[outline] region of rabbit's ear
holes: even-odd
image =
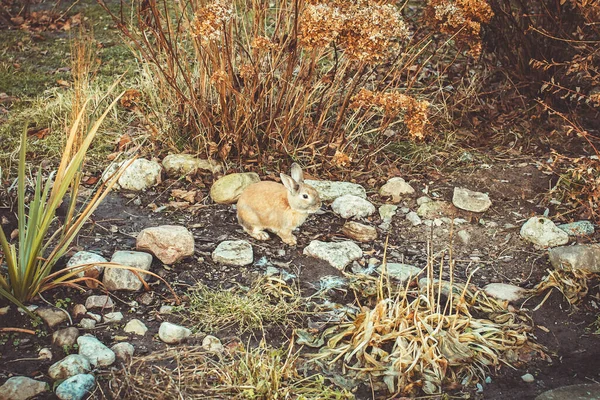
[[[294,162],[291,166],[291,177],[298,183],[302,183],[303,181],[303,173],[302,169],[299,164],[295,163]]]
[[[283,184],[289,191],[291,194],[295,195],[298,191],[300,186],[296,180],[286,174],[280,173],[280,177]]]

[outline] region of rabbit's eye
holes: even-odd
[[[303,194],[303,198],[306,199],[308,199],[309,195],[308,197],[308,194]]]

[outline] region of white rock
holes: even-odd
[[[144,323],[138,319],[132,319],[126,324],[124,328],[124,332],[129,333],[133,333],[137,335],[144,336],[146,333],[148,329]]]
[[[554,247],[566,244],[569,241],[569,237],[567,233],[557,227],[552,221],[545,217],[536,216],[530,218],[521,228],[520,235],[525,239],[532,243],[536,246],[542,248]]]
[[[89,372],[91,369],[91,364],[87,358],[78,354],[71,354],[49,367],[48,374],[53,380],[63,380],[75,375]]]
[[[155,256],[163,263],[169,265],[177,262],[184,258],[194,255],[194,238],[191,232],[186,228],[182,226],[170,225],[162,225],[162,226],[147,228],[141,231],[137,237],[136,246],[136,250],[147,251]]]
[[[95,386],[95,379],[93,375],[89,374],[78,374],[62,382],[56,389],[56,396],[61,400],[82,400],[88,397],[94,388]]]
[[[418,276],[422,271],[422,269],[411,265],[400,263],[386,263],[386,269],[387,275],[401,282],[404,282],[410,279],[410,278]],[[381,272],[383,268],[380,264],[377,271]]]
[[[600,272],[600,244],[578,244],[580,245],[556,247],[548,251],[549,259],[552,264],[555,268],[570,268],[581,269],[596,273]]]
[[[168,176],[173,177],[179,177],[188,174],[197,170],[206,170],[215,173],[221,171],[222,165],[216,161],[197,158],[189,154],[170,154],[163,159],[162,164]]]
[[[448,202],[442,201],[429,201],[421,204],[417,210],[417,215],[422,218],[428,219],[432,219],[442,217],[444,213],[448,211],[451,206]]]
[[[203,348],[208,351],[216,353],[223,353],[224,351],[224,347],[221,342],[217,337],[211,335],[207,335],[203,340],[202,345]]]
[[[87,330],[95,328],[96,322],[94,319],[88,318],[83,318],[79,323],[80,327]]]
[[[52,360],[53,356],[51,350],[48,348],[42,348],[38,353],[38,359],[41,360],[49,361]]]
[[[524,382],[531,383],[535,381],[535,379],[533,375],[528,373],[521,377]]]
[[[159,310],[159,314],[170,314],[173,310],[173,306],[167,305],[162,305]]]
[[[465,230],[461,230],[457,232],[457,235],[458,237],[464,245],[468,245],[470,243],[471,239],[471,235]]]
[[[67,346],[69,347],[74,345],[79,335],[79,330],[75,327],[70,327],[55,331],[52,336],[52,343],[57,346],[63,348],[61,347]]]
[[[122,361],[126,361],[130,360],[133,356],[135,350],[134,346],[129,343],[125,342],[121,342],[116,344],[111,347],[111,349],[115,354],[117,358]]]
[[[80,270],[77,274],[78,277],[82,277],[85,276],[98,279],[104,269],[104,265],[97,265],[93,263],[104,263],[108,261],[105,258],[98,254],[90,252],[84,251],[79,251],[71,257],[67,263],[66,268],[75,270],[79,269]],[[75,268],[79,266],[83,266],[84,267]]]
[[[53,328],[59,325],[68,319],[68,314],[63,310],[57,308],[51,307],[40,307],[35,310],[35,313],[39,315],[42,320],[51,328]]]
[[[418,206],[420,206],[425,203],[432,202],[433,200],[427,196],[420,196],[416,201]]]
[[[128,166],[119,178],[115,187],[117,189],[121,188],[126,190],[139,191],[145,190],[161,182],[161,176],[162,168],[160,164],[154,161],[147,160],[139,157],[130,164],[130,160],[111,164],[102,175],[102,180],[107,181],[122,165],[129,164]]]
[[[468,211],[481,213],[487,211],[492,204],[490,200],[488,195],[484,193],[472,191],[468,189],[459,187],[455,187],[454,190],[452,202],[458,208]]]
[[[243,191],[247,186],[260,181],[259,175],[253,172],[249,172],[247,173],[236,173],[223,176],[213,183],[210,190],[210,197],[215,203],[222,204],[231,204],[236,202]]]
[[[305,183],[316,189],[322,201],[332,201],[339,197],[350,194],[361,198],[366,199],[367,197],[365,188],[358,184],[347,182],[327,181],[305,180]]]
[[[23,376],[15,376],[8,379],[0,388],[0,399],[5,400],[25,400],[30,399],[48,390],[48,386],[46,383]]]
[[[85,305],[86,310],[97,308],[105,309],[114,307],[114,303],[111,298],[107,295],[92,295],[87,298]]]
[[[366,225],[353,221],[348,221],[343,225],[341,232],[346,236],[352,239],[362,242],[369,242],[377,239],[377,231],[374,227]]]
[[[381,196],[391,196],[393,202],[398,203],[403,195],[410,195],[415,193],[415,189],[402,178],[398,177],[395,177],[388,180],[386,184],[381,187],[379,192]]]
[[[4,307],[0,307],[0,316],[4,316],[7,315],[10,310],[10,306],[6,306]]]
[[[349,241],[335,242],[325,242],[314,240],[305,248],[304,247],[303,254],[318,258],[328,262],[332,266],[342,271],[349,263],[362,257],[363,253],[360,247],[353,242]]]
[[[406,218],[413,226],[417,226],[423,223],[421,219],[416,212],[412,211],[406,214]]]
[[[192,335],[192,333],[190,329],[165,321],[161,323],[159,330],[159,338],[164,342],[170,344],[176,344],[181,342],[188,337]]]
[[[123,314],[120,312],[111,312],[104,315],[104,322],[109,323],[113,323],[120,322],[123,318]]]
[[[98,340],[97,338],[91,335],[85,335],[79,337],[77,341],[79,348],[79,354],[87,358],[94,367],[108,366],[114,363],[115,359],[115,353]]]
[[[493,297],[497,299],[504,300],[511,302],[515,302],[527,295],[527,290],[517,286],[509,284],[501,283],[490,283],[483,288],[484,292],[489,296]]]
[[[102,321],[102,317],[101,315],[90,312],[89,311],[86,315],[94,320],[98,323]]]
[[[334,200],[331,206],[334,212],[344,218],[363,218],[372,215],[376,210],[375,206],[367,200],[354,195],[343,195]]]
[[[104,274],[103,281],[106,288],[111,291],[116,290],[121,290],[136,291],[141,289],[143,285],[139,278],[131,271],[119,268],[107,268]],[[147,253],[130,251],[116,251],[112,257],[111,262],[126,266],[133,267],[143,270],[149,270],[152,262],[152,255]],[[143,279],[145,274],[138,272]]]
[[[213,261],[227,265],[240,266],[250,265],[253,261],[253,250],[251,244],[244,240],[238,240],[236,241],[224,241],[218,244],[212,254]]]
[[[390,222],[396,213],[397,212],[398,206],[389,204],[386,204],[379,207],[379,215],[383,222]]]

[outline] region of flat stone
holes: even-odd
[[[223,353],[225,349],[220,340],[216,337],[211,335],[207,335],[203,340],[202,344],[202,348],[210,352],[217,353]]]
[[[596,273],[600,272],[600,244],[579,244],[581,245],[566,246],[562,246],[549,249],[548,253],[551,264],[556,268],[561,268],[566,269],[571,268],[580,269]]]
[[[422,218],[429,219],[434,219],[443,216],[451,210],[451,206],[448,202],[442,201],[429,201],[421,204],[417,211],[417,215]]]
[[[116,344],[111,347],[111,349],[115,354],[117,359],[124,361],[128,361],[132,358],[135,351],[134,346],[127,342],[122,342]]]
[[[91,364],[87,358],[78,354],[70,354],[63,359],[53,364],[48,371],[48,375],[54,380],[63,380],[76,375],[86,373],[91,370]]]
[[[552,221],[545,217],[540,216],[536,216],[530,218],[521,228],[520,233],[521,237],[540,248],[546,248],[559,246],[568,243],[569,239],[568,234],[556,226]]]
[[[413,226],[417,226],[423,223],[421,219],[417,213],[413,211],[410,211],[410,212],[406,214],[406,218]]]
[[[104,322],[109,323],[116,323],[122,321],[124,317],[123,316],[122,312],[109,312],[111,313],[106,313],[104,316]]]
[[[481,213],[488,210],[492,204],[487,194],[470,190],[465,188],[455,187],[452,201],[455,207],[468,211]]]
[[[566,232],[570,236],[587,236],[592,235],[595,231],[594,225],[590,221],[584,220],[585,221],[580,221],[564,224],[558,225],[558,228]]]
[[[222,169],[222,165],[218,162],[214,160],[201,159],[197,158],[190,154],[170,154],[163,158],[162,164],[168,176],[177,178],[194,172],[197,170],[205,170],[214,173],[220,172]]]
[[[362,258],[363,253],[360,247],[353,242],[349,241],[335,242],[325,242],[314,240],[305,248],[304,247],[303,254],[324,260],[337,269],[342,270],[353,261]]]
[[[74,345],[79,335],[79,330],[75,327],[70,327],[55,331],[52,336],[52,343],[57,346],[62,348],[66,346],[70,347]]]
[[[511,284],[501,283],[490,283],[483,288],[484,292],[489,296],[494,298],[511,302],[515,302],[527,296],[527,290],[517,286]]]
[[[432,202],[434,201],[429,197],[427,196],[421,196],[416,200],[417,204],[417,206],[420,206],[425,203]]]
[[[349,182],[329,181],[305,180],[304,182],[314,188],[318,193],[321,200],[325,202],[334,200],[339,197],[346,195],[353,195],[365,199],[367,198],[366,191],[364,187],[358,184]]]
[[[90,330],[90,329],[94,329],[96,325],[96,321],[94,319],[88,318],[84,318],[79,322],[79,326],[83,329]]]
[[[470,241],[471,241],[471,237],[470,233],[465,230],[461,230],[457,232],[457,235],[461,242],[465,245],[469,245]]]
[[[61,400],[82,400],[88,397],[94,388],[95,386],[95,379],[93,375],[89,374],[78,374],[62,382],[57,388],[55,394]]]
[[[218,244],[212,254],[212,258],[215,262],[227,265],[240,266],[250,265],[254,260],[252,245],[248,242],[244,240],[238,240],[236,241],[224,241]]]
[[[147,228],[141,231],[137,237],[136,246],[136,250],[146,251],[154,255],[163,263],[169,265],[173,264],[187,257],[194,255],[194,238],[191,232],[186,228],[182,226],[172,225],[162,225],[162,226]]]
[[[0,399],[5,400],[25,400],[30,399],[48,390],[48,385],[44,382],[39,381],[23,376],[16,376],[8,379],[0,388]]]
[[[144,336],[148,330],[148,329],[144,323],[138,319],[132,319],[126,324],[124,328],[124,332],[129,333],[133,333],[140,336]]]
[[[411,195],[415,193],[415,189],[402,178],[398,177],[395,177],[388,180],[386,184],[381,187],[379,192],[381,196],[392,197],[392,202],[396,203],[400,202],[402,196]]]
[[[260,181],[259,175],[253,172],[249,172],[247,173],[236,173],[223,176],[213,183],[210,190],[210,197],[215,203],[222,204],[231,204],[236,202],[245,188],[252,184]]]
[[[87,298],[85,305],[86,311],[94,308],[109,309],[114,307],[114,303],[111,298],[107,295],[92,295]]]
[[[75,304],[73,307],[72,314],[73,318],[79,318],[83,316],[87,313],[87,308],[82,304]]]
[[[159,314],[170,314],[173,310],[173,306],[167,305],[162,305],[159,310]]]
[[[138,291],[144,286],[139,278],[131,271],[119,268],[107,268],[104,274],[103,281],[105,288],[110,291],[117,290]],[[116,251],[112,257],[111,262],[126,266],[137,268],[143,270],[149,270],[152,262],[152,255],[143,252],[127,251]],[[139,273],[144,279],[145,274]]]
[[[341,231],[343,234],[351,239],[356,240],[362,242],[368,242],[373,241],[377,239],[377,231],[374,227],[365,225],[354,221],[349,221],[344,224]]]
[[[386,263],[386,269],[387,275],[401,282],[404,282],[410,279],[419,275],[422,271],[422,269],[408,264],[400,263]],[[383,268],[381,264],[377,269],[381,273]]]
[[[188,337],[192,335],[192,331],[188,328],[165,321],[161,323],[159,330],[159,338],[164,342],[170,344],[176,344],[181,342]]]
[[[77,274],[78,277],[87,277],[97,279],[99,278],[104,269],[104,265],[98,265],[93,263],[107,263],[106,259],[100,255],[95,253],[84,251],[79,251],[72,256],[67,263],[66,269],[79,270]]]
[[[94,367],[108,366],[114,363],[115,359],[115,353],[106,346],[95,337],[91,335],[85,335],[79,337],[77,341],[79,348],[79,354],[87,358]]]
[[[398,208],[398,206],[389,204],[386,204],[379,207],[379,213],[380,217],[383,222],[390,222],[396,213]]]
[[[527,383],[531,383],[535,381],[535,379],[533,375],[528,373],[521,376],[521,378],[522,380]]]
[[[335,199],[332,204],[331,207],[334,212],[343,218],[363,218],[372,215],[376,210],[375,206],[367,200],[354,195],[344,195]]]
[[[59,325],[68,319],[68,316],[65,311],[56,308],[50,307],[40,307],[35,310],[35,313],[39,315],[42,320],[47,324],[49,328],[53,328]]]
[[[139,158],[130,163],[130,160],[125,161],[109,165],[102,175],[102,180],[106,182],[122,165],[129,164],[118,180],[115,189],[122,189],[134,191],[142,191],[154,186],[161,182],[161,178],[162,166],[157,162],[141,158]]]
[[[600,400],[600,384],[580,384],[576,385],[565,386],[550,390],[549,390],[537,396],[534,400]]]

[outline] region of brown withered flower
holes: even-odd
[[[141,98],[141,94],[138,90],[134,89],[127,89],[119,101],[120,105],[126,108],[130,109],[136,106],[139,101]]]
[[[345,19],[344,15],[340,12],[339,8],[328,4],[308,4],[300,16],[300,27],[299,42],[302,47],[309,49],[326,47],[338,37],[343,28]]]
[[[195,15],[191,23],[191,28],[193,35],[199,37],[202,43],[208,43],[217,40],[222,36],[224,27],[233,17],[234,12],[232,3],[224,0],[217,0],[199,9]]]

